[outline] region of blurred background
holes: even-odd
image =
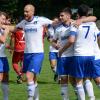
[[[97,16],[98,20],[100,19],[100,0],[0,0],[0,9],[1,11],[5,11],[9,13],[9,14],[13,19],[13,20],[17,22],[18,21],[20,21],[23,17],[23,9],[25,5],[29,3],[33,4],[36,8],[36,15],[45,16],[49,18],[54,18],[52,17],[58,16],[60,10],[64,8],[65,7],[70,7],[74,10],[72,11],[75,11],[79,5],[84,3],[85,4],[86,4],[91,7],[92,11],[93,11],[93,15]]]

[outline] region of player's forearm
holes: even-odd
[[[4,29],[8,28],[10,32],[13,32],[15,30],[15,26],[13,25],[2,25],[1,28]]]
[[[94,22],[98,19],[94,16],[87,16],[89,17],[81,18],[82,23],[89,22]]]
[[[76,36],[71,36],[68,38],[68,42],[61,48],[59,52],[62,54],[64,52],[70,47],[74,44],[76,38],[74,37]]]
[[[73,43],[68,43],[60,50],[62,53],[66,51]]]
[[[10,32],[13,32],[15,30],[15,26],[13,25],[9,25],[11,26],[6,26],[8,27]]]

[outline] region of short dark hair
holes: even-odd
[[[88,14],[89,8],[90,10],[89,6],[88,6],[84,4],[83,4],[79,6],[77,13],[78,13],[80,17],[83,16],[87,16]]]
[[[65,13],[70,13],[68,14],[72,15],[72,12],[70,8],[68,7],[65,8],[60,11],[60,13],[64,12]]]

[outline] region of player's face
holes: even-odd
[[[9,18],[8,20],[7,18],[5,24],[8,25],[12,24],[11,23],[11,19]]]
[[[53,21],[55,26],[59,24],[60,22],[58,18],[54,18]]]
[[[25,7],[24,10],[24,15],[25,19],[29,21],[30,20],[33,18],[34,12],[30,7]]]
[[[65,23],[70,19],[70,15],[67,13],[62,12],[61,14],[60,12],[60,18],[61,22]]]
[[[0,18],[0,22],[1,24],[5,24],[6,18],[4,15],[1,15]]]

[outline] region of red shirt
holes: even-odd
[[[13,36],[15,41],[14,42],[14,50],[16,51],[20,51],[18,52],[23,51],[24,51],[25,46],[25,42],[24,31],[22,29],[18,29],[14,32]]]

